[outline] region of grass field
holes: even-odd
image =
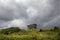
[[[60,31],[55,31],[57,32],[53,31],[48,30],[50,31],[44,31],[40,32],[39,30],[22,30],[18,32],[16,32],[9,34],[0,33],[0,40],[60,40]]]

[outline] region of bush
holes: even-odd
[[[58,31],[59,29],[59,27],[55,26],[54,29],[54,31]]]
[[[50,29],[50,31],[53,31],[53,29]]]
[[[19,32],[21,30],[17,27],[10,27],[12,28],[3,29],[1,32],[1,33],[6,34],[7,34],[7,35],[15,32]]]
[[[39,32],[42,32],[43,30],[41,28]]]
[[[57,34],[60,36],[60,33]]]

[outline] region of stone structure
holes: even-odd
[[[36,29],[37,28],[37,24],[30,24],[29,26],[28,24],[28,29]]]

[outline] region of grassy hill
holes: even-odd
[[[57,29],[53,30],[55,29],[42,29],[38,30],[36,29],[30,30],[26,30],[20,29],[16,27],[17,28],[11,27],[13,28],[9,28],[0,30],[0,40],[60,40],[60,29],[55,28]]]

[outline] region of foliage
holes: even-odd
[[[6,34],[7,34],[7,35],[15,32],[19,32],[21,30],[17,27],[12,27],[10,28],[9,28],[1,30],[1,33]]]
[[[42,32],[43,30],[41,28],[39,32]]]
[[[54,31],[49,31],[51,30],[47,31],[49,29],[44,30],[46,31],[41,31],[45,29],[40,29],[41,32],[40,32],[37,30],[26,30],[20,29],[17,27],[13,27],[9,28],[0,30],[0,40],[60,40],[60,32],[55,32],[53,28],[52,30]],[[8,33],[11,32],[10,34],[6,35],[4,35]],[[59,29],[59,31],[60,31],[60,30]],[[4,33],[1,33],[2,32]]]
[[[28,24],[28,29],[37,29],[37,24],[30,24],[29,26]]]
[[[59,31],[59,27],[55,26],[54,29],[54,31]]]

